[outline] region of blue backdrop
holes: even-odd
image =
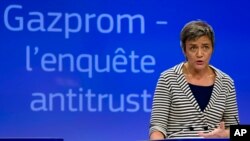
[[[211,60],[211,64],[219,68],[230,75],[235,81],[241,124],[250,124],[249,111],[250,89],[249,84],[250,36],[250,16],[249,12],[250,4],[247,0],[229,1],[225,0],[204,2],[196,0],[189,1],[181,0],[176,1],[156,0],[119,1],[104,0],[100,1],[96,0],[89,1],[83,0],[55,0],[51,1],[37,0],[11,0],[0,0],[0,72],[1,76],[0,83],[0,137],[58,137],[63,138],[67,141],[81,141],[85,140],[98,141],[115,140],[113,141],[144,140],[148,139],[148,132],[150,113],[153,95],[157,80],[161,72],[185,60],[181,51],[179,37],[180,31],[184,24],[190,20],[201,19],[206,21],[212,25],[215,31],[215,51]]]

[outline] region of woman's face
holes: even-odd
[[[194,40],[189,40],[185,42],[186,48],[186,49],[187,50],[183,51],[188,61],[190,67],[195,70],[198,71],[204,70],[208,66],[213,50],[212,43],[210,39],[206,36],[202,36]]]

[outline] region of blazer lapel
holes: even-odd
[[[187,81],[186,80],[184,75],[182,71],[182,68],[184,63],[180,63],[175,69],[175,71],[177,75],[176,80],[177,78],[176,82],[179,86],[183,92],[183,94],[185,94],[190,102],[194,107],[200,114],[199,116],[201,120],[205,123],[207,123],[207,121],[205,117],[205,115],[209,110],[215,102],[217,97],[218,97],[221,92],[222,88],[222,75],[219,70],[218,70],[214,67],[210,65],[215,71],[216,76],[214,85],[212,93],[208,104],[204,110],[204,112],[202,112],[195,98],[192,93]]]
[[[214,85],[211,97],[210,98],[209,102],[207,106],[204,111],[205,112],[211,108],[211,106],[213,106],[217,98],[221,92],[223,83],[222,82],[221,77],[222,77],[220,73],[215,69],[216,76]]]
[[[202,113],[200,108],[195,98],[192,93],[187,81],[186,80],[184,75],[182,71],[182,67],[184,63],[182,63],[176,68],[177,78],[177,82],[179,85],[179,86],[183,92],[183,94],[185,94],[186,95],[188,99],[198,112]]]

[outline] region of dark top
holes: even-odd
[[[212,93],[213,87],[215,85],[207,86],[202,86],[194,85],[189,83],[190,88],[199,106],[201,110],[201,111],[205,111],[204,110],[208,104],[209,101]]]

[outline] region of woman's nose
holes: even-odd
[[[201,48],[198,48],[196,55],[198,57],[202,57],[203,56],[203,52]]]

